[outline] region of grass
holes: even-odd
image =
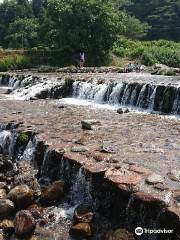
[[[9,70],[22,69],[26,68],[31,66],[31,61],[30,57],[23,54],[22,55],[15,53],[11,54],[3,55],[1,53],[0,58],[0,70],[1,72],[5,72]]]

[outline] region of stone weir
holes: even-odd
[[[167,114],[180,115],[180,77],[153,76],[149,74],[121,74],[117,73],[97,74],[69,74],[65,73],[43,74],[34,73],[33,75],[5,75],[1,77],[0,83],[10,88],[8,93],[12,92],[12,96],[16,98],[28,100],[29,99],[37,99],[54,98],[71,97],[90,101],[96,103],[113,105],[118,106],[128,106],[133,109],[151,112],[153,111]]]
[[[131,113],[120,115],[112,111],[96,109],[88,109],[83,107],[59,106],[53,100],[29,101],[1,101],[0,112],[1,129],[0,134],[0,153],[12,155],[18,165],[22,160],[32,161],[34,168],[38,169],[37,178],[41,184],[47,184],[60,179],[64,180],[71,194],[71,201],[76,204],[81,203],[91,204],[96,213],[108,219],[112,231],[125,228],[134,233],[136,226],[148,229],[164,229],[169,230],[171,234],[151,234],[145,233],[138,237],[134,235],[134,239],[178,239],[180,226],[180,214],[179,210],[180,198],[179,186],[180,178],[179,166],[180,136],[180,122],[155,115],[138,115]],[[99,238],[93,235],[91,239],[112,239],[111,232],[109,236]],[[116,232],[113,239],[121,239]],[[99,226],[96,221],[93,226]]]

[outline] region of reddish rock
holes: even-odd
[[[33,193],[27,185],[19,185],[14,188],[8,193],[7,197],[14,202],[17,209],[21,209],[25,208],[31,204],[32,204],[33,200]]]
[[[113,232],[114,231],[110,231],[110,232],[106,234],[105,240],[135,240],[135,237],[134,239],[133,234],[124,229],[117,229],[117,230]]]
[[[147,175],[151,173],[151,171],[143,167],[134,165],[131,165],[129,168],[129,170],[135,172],[139,174]]]
[[[64,182],[62,181],[56,181],[51,185],[43,192],[42,197],[42,203],[47,204],[51,204],[55,201],[57,201],[61,199],[63,195],[64,191]]]
[[[114,171],[115,172],[111,172],[113,173],[111,174],[106,175],[106,177],[115,183],[119,184],[128,185],[136,185],[141,182],[142,178],[142,176],[138,174],[135,173],[131,174],[126,173],[123,175],[122,173],[118,174],[118,172]]]
[[[0,217],[7,217],[13,214],[15,209],[14,207],[14,203],[11,201],[7,199],[0,199]]]
[[[34,230],[36,225],[36,221],[35,220],[30,212],[26,210],[21,210],[23,211],[19,211],[16,215],[14,222],[15,230],[15,234],[21,237],[27,236],[31,234]]]
[[[75,210],[74,214],[74,218],[76,222],[88,223],[92,222],[94,214],[92,211],[91,207],[89,206],[87,206],[82,204],[78,206]]]
[[[91,227],[89,223],[79,223],[77,224],[72,226],[70,230],[70,234],[73,235],[75,235],[79,237],[88,237],[92,236],[92,231]]]
[[[143,202],[150,203],[156,203],[154,202],[159,203],[163,203],[161,200],[154,196],[150,194],[142,192],[136,192],[138,193],[134,193],[133,196],[134,198]]]

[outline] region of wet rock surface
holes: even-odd
[[[24,237],[29,235],[34,231],[36,224],[36,223],[32,215],[29,211],[25,210],[21,210],[23,211],[18,212],[16,215],[14,222],[15,230],[15,234],[19,236]]]
[[[33,200],[33,193],[31,189],[26,185],[19,185],[21,186],[17,186],[10,191],[7,196],[7,198],[14,202],[15,203],[15,207],[18,209],[26,208],[27,207],[31,204],[32,204]]]
[[[49,215],[40,204],[52,205],[62,201],[66,194],[64,181],[59,181],[59,177],[64,177],[68,184],[74,185],[75,192],[77,181],[74,184],[73,171],[82,167],[93,176],[93,194],[101,199],[96,204],[107,215],[115,219],[117,223],[122,223],[120,208],[137,213],[142,203],[148,208],[143,211],[149,212],[153,208],[154,219],[163,210],[160,220],[163,228],[167,223],[167,216],[171,216],[172,224],[178,229],[179,215],[179,164],[180,154],[179,150],[180,138],[180,124],[178,119],[171,119],[165,116],[133,113],[123,114],[117,114],[115,110],[95,108],[94,107],[66,105],[62,108],[58,108],[59,100],[39,100],[35,101],[25,101],[9,100],[0,102],[0,112],[4,112],[0,117],[0,123],[6,125],[10,123],[17,127],[15,131],[22,133],[29,131],[35,133],[36,139],[39,143],[35,157],[29,161],[20,160],[15,168],[15,161],[8,157],[0,157],[0,210],[5,221],[9,216],[16,219],[14,222],[16,235],[24,236],[32,234],[32,238],[40,238],[48,236],[53,239],[59,239],[54,234],[59,231],[56,218],[50,211]],[[92,210],[84,206],[78,206],[74,213],[74,222],[71,227],[71,234],[85,237],[95,236],[94,227],[98,221]],[[121,230],[113,230],[107,239],[133,239],[132,234]],[[78,185],[86,182],[80,170],[77,177]],[[2,228],[12,230],[11,222],[4,222]],[[20,157],[26,158],[28,152],[23,149],[25,153]],[[52,231],[46,225],[54,226]],[[47,146],[51,155],[46,152]],[[111,206],[110,214],[107,206]],[[16,212],[25,208],[25,211]],[[67,235],[61,232],[61,236]],[[105,239],[105,235],[99,239]],[[25,134],[22,138],[26,140]],[[7,207],[5,212],[3,206]]]

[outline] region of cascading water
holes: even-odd
[[[13,135],[10,131],[4,130],[2,131],[0,131],[0,152],[1,154],[12,155],[14,147],[14,139]]]
[[[19,160],[21,160],[32,161],[33,159],[34,154],[36,149],[36,143],[34,139],[33,139],[29,141],[23,153],[19,158]]]
[[[134,82],[135,83],[124,83],[126,82],[118,83],[113,83],[111,82],[107,84],[98,84],[95,82],[87,82],[75,81],[73,85],[73,93],[72,95],[74,98],[90,100],[91,102],[104,104],[128,106],[143,109],[150,110],[150,111],[154,110],[167,113],[176,114],[180,114],[180,93],[179,88],[172,87],[161,85],[155,86],[157,85]],[[163,93],[159,94],[160,90]]]

